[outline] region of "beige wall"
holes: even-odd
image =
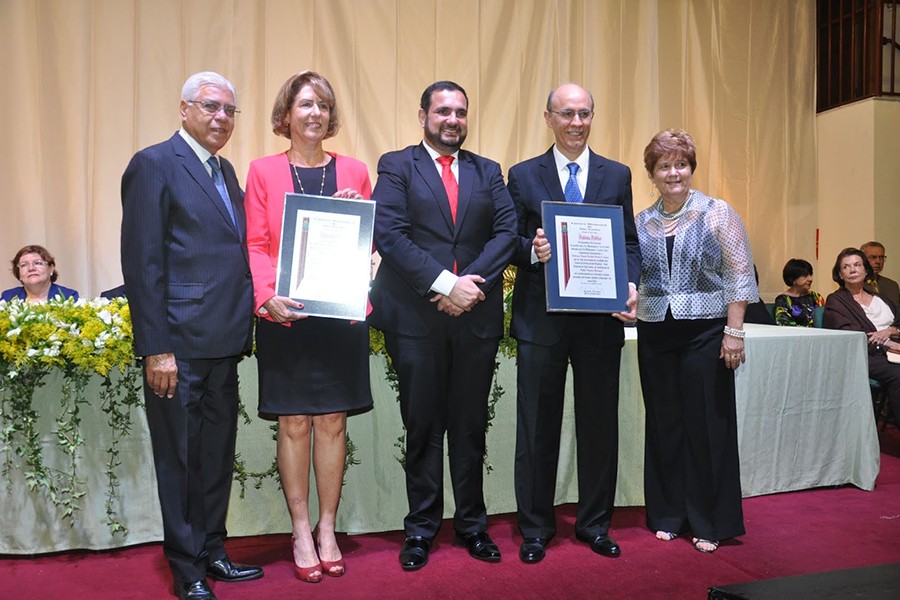
[[[868,99],[819,114],[816,119],[818,156],[817,160],[818,184],[819,260],[814,265],[817,283],[813,287],[826,294],[835,288],[830,275],[834,259],[840,250],[848,246],[859,246],[866,241],[876,239],[887,246],[888,261],[885,267],[885,274],[895,279],[900,275],[900,206],[900,160],[900,102],[882,99]]]
[[[884,274],[896,280],[900,279],[900,98],[881,98],[873,101],[875,109],[874,163],[875,167],[874,180],[874,238],[885,245],[888,258],[885,263]]]

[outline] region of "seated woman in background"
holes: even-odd
[[[12,272],[15,278],[21,282],[22,286],[3,291],[0,300],[8,301],[17,298],[36,303],[45,302],[49,299],[59,296],[65,299],[71,298],[78,301],[78,292],[55,283],[58,277],[55,260],[48,250],[39,245],[28,245],[18,251],[12,261]]]
[[[868,355],[869,377],[878,381],[887,392],[894,421],[896,424],[900,415],[900,363],[892,361],[900,356],[900,320],[897,316],[897,310],[892,302],[865,288],[865,281],[873,276],[873,271],[864,253],[856,248],[846,248],[839,253],[832,272],[833,279],[841,288],[826,297],[824,323],[826,328],[865,332],[868,338]]]
[[[810,263],[802,259],[793,258],[788,260],[783,269],[783,279],[788,288],[784,293],[775,298],[775,320],[777,325],[788,326],[800,326],[813,327],[815,308],[826,305],[824,297],[811,289],[813,281],[813,269]]]

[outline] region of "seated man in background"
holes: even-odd
[[[869,241],[861,246],[860,249],[865,255],[874,272],[874,276],[866,282],[872,289],[893,302],[895,306],[900,306],[900,287],[896,281],[881,275],[884,264],[886,258],[884,245],[876,241]]]

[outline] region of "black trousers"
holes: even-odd
[[[676,321],[669,314],[665,321],[657,323],[638,322],[638,355],[641,381],[646,413],[646,430],[644,475],[647,524],[651,530],[680,533],[689,530],[697,537],[717,541],[744,534],[737,437],[734,374],[719,357],[725,319]]]
[[[487,530],[487,516],[483,494],[483,463],[487,407],[499,338],[482,339],[474,335],[467,326],[448,317],[442,327],[425,337],[413,337],[385,331],[386,349],[398,374],[401,415],[406,431],[406,480],[409,512],[404,521],[406,536],[418,535],[431,539],[437,534],[443,515],[443,477],[444,435],[447,436],[450,475],[455,501],[454,526],[457,532],[469,533]]]
[[[868,356],[869,372],[870,378],[876,379],[886,390],[892,413],[895,420],[900,424],[900,364],[892,363],[888,361],[885,355],[873,354]]]
[[[574,378],[574,401],[579,501],[575,527],[578,533],[591,537],[608,533],[613,510],[617,476],[619,375],[622,345],[620,341],[610,344],[593,338],[588,328],[581,326],[579,319],[570,319],[561,341],[549,346],[519,341],[517,373],[517,430],[515,464],[515,480],[518,526],[523,537],[552,538],[556,532],[554,505],[566,377],[570,359]]]
[[[237,356],[220,359],[176,360],[178,369],[176,390],[173,398],[160,398],[144,383],[145,401],[153,451],[164,532],[163,548],[176,582],[187,582],[205,578],[207,564],[225,557],[226,519],[231,491],[235,447],[238,399]]]

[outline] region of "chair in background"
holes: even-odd
[[[818,306],[814,309],[813,320],[813,324],[815,328],[824,328],[824,310],[825,310],[823,306]]]
[[[887,390],[877,380],[869,378],[869,381],[873,404],[874,414],[877,428],[880,420],[880,430],[884,432],[890,419],[890,406],[888,402]]]

